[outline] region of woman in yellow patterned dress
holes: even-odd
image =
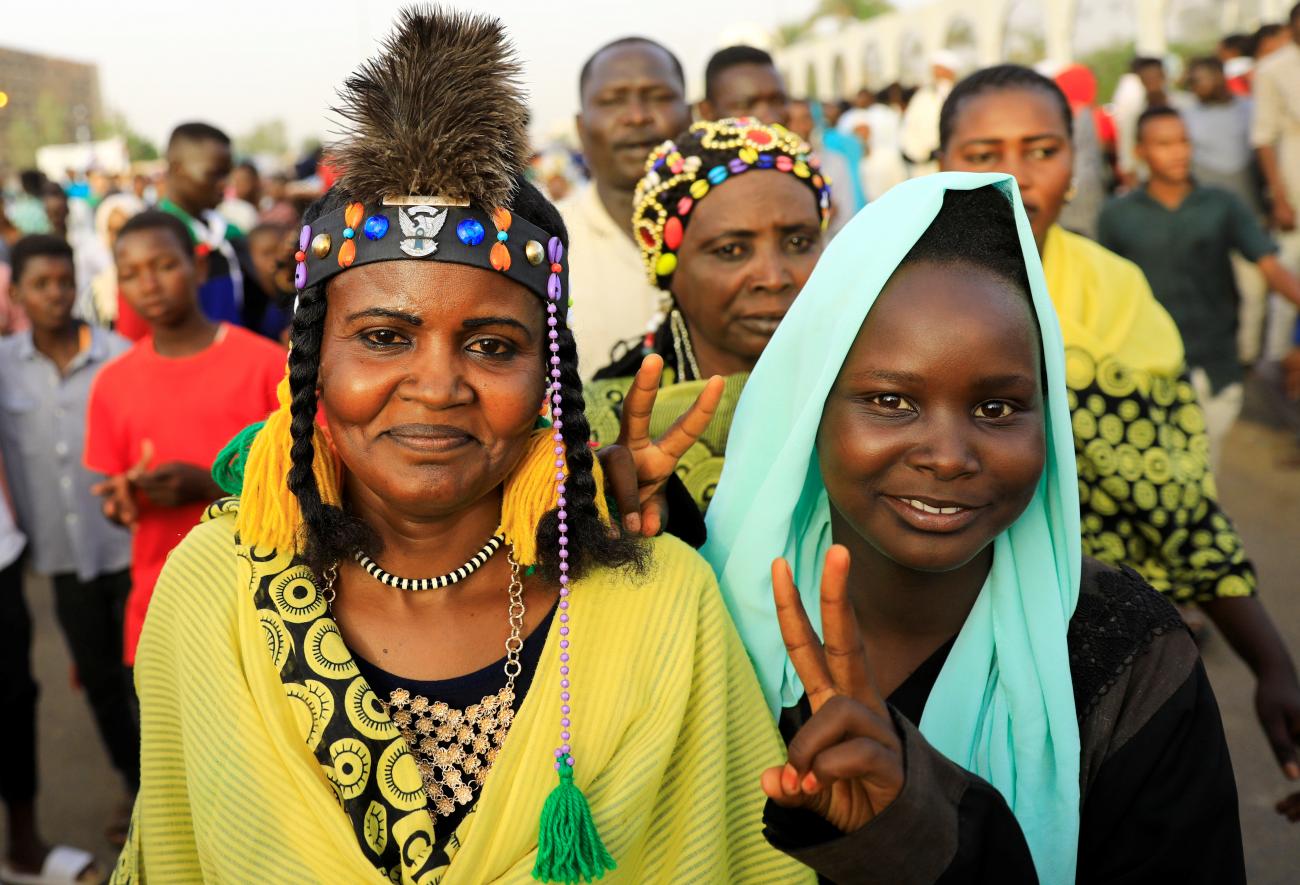
[[[1057,224],[1057,217],[1069,197],[1072,176],[1071,115],[1068,102],[1054,82],[1022,66],[1003,65],[978,71],[957,84],[946,101],[940,121],[941,163],[946,171],[1008,171],[1016,177],[1042,258],[1049,291],[1062,326],[1079,474],[1084,554],[1112,565],[1127,564],[1173,600],[1200,605],[1257,677],[1256,704],[1262,726],[1287,777],[1300,781],[1300,688],[1289,652],[1256,594],[1256,576],[1232,523],[1219,506],[1208,458],[1203,416],[1185,369],[1182,343],[1172,319],[1157,302],[1137,266]]]
[[[789,881],[807,877],[762,840],[759,771],[780,759],[781,743],[707,564],[675,538],[641,540],[610,530],[599,467],[593,462],[568,316],[566,234],[558,212],[522,177],[529,146],[517,66],[496,20],[416,7],[406,11],[380,55],[347,80],[341,99],[353,132],[337,151],[344,171],[336,187],[309,211],[298,251],[292,348],[278,411],[231,443],[213,473],[234,498],[218,503],[172,554],[155,591],[135,668],[142,713],[142,780],[129,837],[115,873],[116,882],[574,882]]]

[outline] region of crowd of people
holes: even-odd
[[[1245,881],[1236,787],[1216,704],[1192,635],[1208,617],[1254,674],[1260,724],[1286,779],[1300,782],[1300,680],[1213,479],[1251,376],[1300,441],[1300,4],[1285,23],[1222,39],[1217,52],[1176,65],[1139,56],[1104,106],[1085,65],[994,66],[967,73],[952,52],[933,55],[929,81],[825,101],[791,96],[768,52],[738,45],[714,53],[693,104],[680,60],[660,41],[635,35],[599,47],[580,69],[575,152],[530,145],[517,68],[499,22],[429,10],[404,11],[391,40],[343,86],[344,139],[290,171],[265,174],[207,122],[177,125],[158,176],[21,172],[0,213],[0,697],[8,714],[0,786],[8,826],[0,882],[102,882],[90,852],[43,841],[37,819],[37,704],[24,576],[47,577],[75,672],[124,794],[104,835],[121,850],[113,881],[402,881],[593,880],[611,870],[631,881],[1036,882]],[[1300,791],[1279,799],[1278,813],[1300,822]]]

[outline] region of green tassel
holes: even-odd
[[[261,421],[250,425],[241,431],[218,453],[210,472],[214,481],[227,495],[237,496],[241,494],[243,485],[245,464],[254,439],[265,423]]]
[[[537,857],[532,873],[533,878],[543,882],[558,882],[567,885],[582,882],[594,882],[617,865],[603,844],[595,826],[588,803],[582,792],[574,783],[573,767],[561,760],[558,784],[547,798],[541,813]]]

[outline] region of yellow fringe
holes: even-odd
[[[501,528],[508,542],[512,544],[516,561],[523,566],[535,565],[538,559],[536,536],[537,527],[542,517],[558,505],[558,485],[556,479],[554,431],[548,427],[535,432],[526,454],[504,485],[502,509]],[[593,474],[596,486],[596,504],[599,515],[606,524],[610,524],[610,516],[604,492],[604,478],[598,459],[593,459]]]
[[[292,443],[289,382],[287,372],[277,389],[278,409],[270,415],[252,443],[245,466],[240,506],[236,526],[243,543],[282,551],[299,549],[303,519],[297,499],[288,488],[287,481],[290,468]],[[341,506],[339,469],[326,436],[319,425],[314,424],[313,437],[314,456],[313,469],[322,502],[336,506]]]

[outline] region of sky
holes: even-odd
[[[199,4],[185,0],[45,0],[41,2],[5,0],[0,45],[98,64],[104,108],[124,113],[134,130],[160,143],[176,123],[195,118],[212,122],[237,138],[260,122],[283,119],[295,148],[308,136],[328,137],[334,127],[326,113],[338,85],[361,60],[373,53],[403,4],[397,0],[316,0],[312,2],[229,0]],[[536,119],[544,130],[570,119],[577,106],[577,74],[588,53],[606,41],[638,32],[658,38],[677,52],[688,72],[688,91],[696,98],[705,61],[714,49],[764,33],[779,23],[803,17],[815,6],[814,0],[708,0],[709,18],[704,18],[699,0],[678,0],[579,2],[575,0],[485,0],[472,4],[457,0],[451,5],[493,14],[503,20],[520,53]]]

